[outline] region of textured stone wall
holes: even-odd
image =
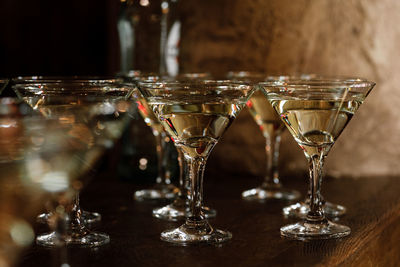
[[[377,85],[339,139],[329,155],[326,165],[326,173],[337,176],[364,176],[388,174],[393,175],[400,175],[400,120],[397,115],[400,111],[400,90],[398,86],[400,79],[400,53],[398,48],[400,41],[400,1],[395,0],[192,0],[185,0],[181,57],[184,71],[209,71],[220,76],[230,70],[247,70],[262,71],[273,74],[284,73],[306,73],[356,75],[375,81]],[[233,164],[243,166],[243,170],[249,170],[254,174],[261,175],[264,170],[264,141],[261,133],[247,111],[244,111],[232,126],[214,150],[209,163],[228,168]],[[281,157],[282,170],[306,170],[306,160],[287,131],[284,135]]]

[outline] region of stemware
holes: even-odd
[[[293,200],[298,199],[301,194],[297,191],[284,188],[281,182],[278,166],[280,145],[281,141],[281,135],[285,128],[283,123],[272,108],[270,104],[261,91],[257,90],[249,100],[247,104],[250,113],[262,132],[265,139],[266,165],[266,175],[263,182],[259,187],[247,190],[242,193],[242,198],[248,200],[266,200],[270,199]],[[247,82],[256,83],[276,78],[265,74],[256,72],[238,71],[240,72],[229,72],[227,76],[231,79],[236,80],[243,80]]]
[[[87,152],[84,159],[87,168],[82,171],[76,182],[71,185],[76,192],[74,204],[68,206],[66,217],[68,231],[62,236],[63,240],[67,245],[89,246],[99,246],[109,242],[109,235],[89,231],[83,223],[82,214],[79,203],[79,191],[91,175],[91,171],[97,158],[101,156],[104,150],[113,146],[113,142],[119,138],[128,122],[131,103],[128,99],[131,95],[133,89],[123,84],[121,79],[115,79],[66,77],[60,78],[43,77],[37,78],[17,79],[14,83],[13,88],[19,97],[29,104],[34,110],[38,110],[46,118],[57,118],[70,128],[68,133],[75,136],[82,142],[87,144]],[[47,246],[53,246],[57,244],[58,238],[55,232],[38,236],[36,243]]]
[[[30,244],[35,237],[32,225],[38,212],[44,208],[44,203],[52,199],[52,195],[61,192],[65,192],[65,186],[67,182],[64,178],[68,177],[72,179],[82,162],[79,158],[85,146],[73,136],[68,134],[60,120],[46,118],[31,109],[26,103],[14,98],[0,98],[0,105],[0,229],[0,266],[14,266],[19,251]]]
[[[304,221],[282,227],[280,231],[282,236],[300,240],[317,239],[339,238],[350,234],[350,228],[330,221],[326,218],[320,193],[322,178],[322,170],[325,159],[337,139],[374,86],[374,83],[361,79],[353,78],[326,78],[321,77],[305,80],[288,80],[259,83],[262,89],[275,110],[279,115],[292,135],[303,151],[309,164],[310,180],[309,184],[310,200],[309,210]]]
[[[311,193],[308,189],[307,195],[305,200],[297,202],[288,206],[284,207],[282,211],[284,216],[287,217],[303,218],[304,219],[307,215],[310,209],[310,197]],[[346,208],[345,206],[330,202],[325,200],[321,194],[321,200],[323,204],[323,209],[326,216],[330,218],[336,218],[341,216],[346,213]],[[289,81],[306,80],[304,81],[313,80],[323,80],[324,78],[319,75],[315,74],[301,74],[299,75],[294,75],[286,76],[288,75],[274,76],[269,76],[269,81]],[[340,78],[342,79],[346,79],[346,77],[336,77],[336,79]]]
[[[202,209],[203,201],[203,176],[206,162],[211,151],[226,130],[234,120],[253,92],[253,87],[244,83],[238,83],[226,81],[208,81],[168,82],[164,81],[147,85],[140,84],[139,89],[177,146],[181,148],[189,168],[188,175],[191,182],[190,195],[190,215],[181,227],[165,231],[161,235],[162,240],[183,245],[202,242],[211,243],[219,243],[229,240],[232,235],[228,232],[212,228],[205,217]]]
[[[136,97],[139,112],[147,125],[151,128],[156,141],[156,147],[158,166],[158,175],[156,179],[156,183],[152,188],[139,190],[134,193],[134,198],[139,201],[147,200],[151,200],[174,199],[179,192],[178,188],[171,184],[170,173],[168,168],[170,157],[170,152],[168,146],[170,139],[163,127],[156,117],[146,101],[139,93]],[[128,77],[135,83],[141,77],[147,77],[145,79],[159,79],[158,75],[147,75],[143,76],[140,72],[135,72]]]
[[[153,216],[157,218],[166,220],[171,221],[176,221],[184,219],[190,214],[189,201],[190,183],[190,179],[186,179],[187,177],[186,172],[188,171],[188,167],[184,159],[184,155],[181,147],[174,143],[178,153],[179,171],[180,169],[179,178],[179,191],[176,197],[172,203],[162,207],[153,209]],[[138,80],[138,87],[141,84],[146,84],[147,87],[151,86],[151,83],[158,82],[165,80],[173,80],[182,82],[189,81],[201,81],[211,79],[211,74],[207,73],[183,73],[173,78],[168,77],[148,76],[141,76]],[[206,206],[202,206],[203,212],[206,218],[211,218],[216,216],[217,212],[213,209]]]

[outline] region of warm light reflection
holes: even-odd
[[[69,179],[68,174],[62,171],[51,171],[43,175],[41,180],[41,184],[43,188],[47,191],[52,192],[63,192],[68,190],[69,186]]]
[[[34,182],[38,184],[45,190],[49,192],[62,192],[67,190],[69,186],[69,178],[67,173],[63,171],[57,171],[51,170],[52,166],[44,160],[40,158],[34,158],[26,162],[26,168],[28,173],[28,177]]]
[[[30,244],[31,244],[34,239],[35,235],[33,230],[30,225],[26,222],[21,220],[17,220],[19,221],[14,222],[10,228],[10,235],[12,239],[17,245],[22,246],[26,246]]]
[[[167,13],[168,11],[168,9],[169,5],[167,1],[163,1],[161,4],[162,11],[163,13]]]
[[[75,116],[73,115],[62,115],[64,116],[60,116],[59,119],[60,123],[65,124],[74,124],[75,122]]]
[[[121,103],[117,103],[116,110],[117,108],[118,112],[122,112],[125,113],[128,109],[130,105],[125,102],[119,102]]]
[[[143,6],[148,6],[150,4],[149,0],[140,0],[140,5]]]
[[[141,158],[139,161],[139,168],[140,170],[144,170],[147,169],[148,160],[145,158]]]
[[[11,119],[12,120],[2,120],[0,123],[0,128],[8,128],[15,127],[17,126],[17,122],[15,120]]]

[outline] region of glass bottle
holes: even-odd
[[[140,70],[144,72],[154,72],[162,75],[175,76],[179,73],[179,47],[181,32],[181,24],[178,0],[121,0],[121,7],[118,22],[118,28],[120,43],[120,50],[121,72],[125,73],[132,69]]]

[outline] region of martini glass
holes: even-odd
[[[92,175],[93,166],[97,158],[101,156],[104,150],[112,147],[115,140],[120,137],[129,120],[130,107],[132,101],[128,101],[132,93],[132,89],[121,84],[123,80],[95,78],[88,79],[67,77],[61,78],[46,78],[28,79],[16,81],[13,87],[17,94],[35,110],[38,110],[45,118],[59,118],[65,125],[70,127],[69,134],[73,135],[87,145],[88,154],[91,158],[82,160],[91,163],[75,183],[71,185],[76,192],[74,204],[67,206],[67,230],[62,238],[67,245],[86,246],[99,246],[110,242],[107,234],[90,232],[83,223],[81,210],[79,206],[79,191]],[[56,246],[58,238],[55,232],[38,236],[37,243],[46,246]]]
[[[103,101],[106,97],[118,99],[118,101],[127,94],[128,89],[120,85],[116,86],[117,83],[121,83],[123,79],[87,77],[78,77],[72,76],[70,77],[20,77],[13,82],[18,85],[14,86],[16,92],[19,97],[24,99],[30,103],[35,109],[39,109],[43,116],[49,117],[69,115],[71,108],[71,103],[75,102],[74,98],[82,98],[82,96],[89,96],[85,100],[88,104],[93,106]],[[80,220],[89,225],[101,221],[101,215],[96,212],[92,212],[81,210],[80,205],[79,192],[75,197],[75,203],[74,208],[75,212],[80,214]],[[114,142],[120,135],[120,129],[115,128],[104,128],[102,139],[98,138],[97,141],[102,143],[106,148],[111,148]],[[52,214],[50,213],[40,214],[37,218],[38,222],[47,223]],[[79,105],[74,105],[80,109],[84,109]],[[117,121],[123,121],[121,116]],[[42,98],[37,98],[39,94]],[[66,97],[64,102],[62,97]],[[103,134],[107,132],[107,137]],[[45,83],[41,86],[39,83]]]
[[[155,116],[152,110],[150,110],[146,100],[140,95],[137,96],[138,109],[144,120],[151,129],[156,139],[156,143],[158,163],[158,176],[156,180],[156,185],[149,189],[140,190],[135,192],[134,197],[137,200],[168,199],[175,199],[175,201],[169,206],[156,211],[152,214],[156,217],[169,220],[175,220],[184,216],[184,203],[178,200],[187,194],[181,191],[187,191],[182,188],[185,184],[182,178],[185,166],[183,161],[179,158],[182,154],[177,147],[178,159],[180,168],[179,189],[171,184],[171,180],[169,176],[168,163],[170,156],[167,150],[167,146],[166,141],[169,142],[169,136]],[[208,79],[212,76],[208,73],[187,73],[181,74],[174,78],[166,76],[159,76],[158,74],[142,73],[139,71],[131,71],[126,76],[135,82],[142,81],[152,82],[162,80],[201,80]],[[205,207],[209,216],[215,216],[216,212],[213,210]]]
[[[191,182],[190,197],[190,215],[181,227],[165,231],[161,235],[162,240],[182,245],[205,242],[210,243],[220,243],[231,239],[231,233],[215,229],[210,225],[205,217],[202,209],[203,201],[203,177],[206,161],[211,151],[226,130],[230,126],[253,92],[252,86],[240,83],[225,81],[194,81],[190,82],[161,82],[148,85],[142,84],[138,87],[177,146],[181,148],[189,168],[188,175]]]
[[[96,212],[92,212],[81,210],[80,206],[79,193],[77,193],[75,199],[75,203],[76,211],[81,213],[81,220],[85,223],[89,225],[95,223],[101,222],[101,215]],[[76,78],[74,77],[48,77],[35,76],[31,77],[20,77],[13,82],[18,83],[26,83],[26,84],[44,81],[49,80],[47,81],[53,82],[56,80],[68,79],[71,80]],[[50,212],[46,213],[43,213],[37,216],[37,221],[40,223],[47,223],[53,214]],[[21,99],[24,94],[24,90],[30,90],[30,89],[19,86],[19,92],[16,93]],[[46,116],[54,116],[51,111],[45,113],[41,112]],[[51,90],[47,90],[51,93],[49,94],[55,94]],[[27,93],[30,94],[30,92]],[[54,92],[57,93],[59,92]],[[54,114],[57,115],[59,114]]]
[[[170,199],[174,199],[178,193],[179,189],[171,183],[170,174],[168,167],[169,155],[167,146],[170,141],[169,137],[163,127],[155,116],[153,112],[146,101],[143,97],[139,96],[137,99],[138,108],[139,112],[143,117],[145,122],[151,129],[156,141],[156,147],[158,166],[158,175],[156,179],[156,183],[153,187],[146,189],[139,190],[134,193],[134,198],[139,201],[152,200]]]
[[[303,151],[309,164],[310,182],[310,209],[303,221],[280,228],[281,235],[289,238],[301,240],[338,238],[350,235],[350,228],[330,221],[325,217],[322,200],[320,194],[322,178],[322,170],[325,159],[337,139],[374,86],[374,83],[362,79],[326,78],[321,77],[317,79],[301,80],[292,80],[268,82],[260,84],[267,98],[281,118],[292,135]]]
[[[187,177],[186,172],[188,171],[188,167],[184,159],[184,155],[181,147],[174,143],[178,153],[179,171],[180,169],[179,180],[179,191],[176,197],[172,203],[162,207],[153,209],[153,216],[157,218],[166,220],[171,221],[175,221],[182,220],[189,216],[190,212],[189,199],[190,185],[190,179],[186,179]],[[188,81],[186,82],[203,81],[209,79],[211,79],[211,75],[208,73],[183,73],[174,78],[167,77],[165,78],[154,76],[142,76],[139,80],[138,86],[143,83],[145,87],[151,87],[151,83],[158,82],[165,80],[173,80],[183,82]],[[206,218],[212,218],[216,216],[217,212],[213,209],[206,206],[202,206],[203,213]]]
[[[134,98],[136,99],[139,113],[143,118],[146,125],[150,127],[155,138],[156,146],[158,174],[156,180],[156,184],[150,188],[139,190],[134,193],[134,199],[138,201],[159,200],[166,200],[174,199],[179,192],[178,188],[171,184],[169,165],[170,155],[168,145],[170,141],[167,134],[151,110],[146,101],[140,94],[134,94]],[[144,74],[140,71],[136,70],[132,70],[125,73],[120,73],[119,76],[123,78],[128,82],[135,84],[140,79],[159,79],[159,75],[150,73]]]
[[[300,193],[295,190],[290,190],[283,187],[280,179],[278,167],[279,151],[281,139],[281,135],[285,128],[283,123],[277,115],[270,104],[261,91],[257,90],[249,100],[247,103],[250,113],[262,132],[266,142],[265,148],[266,156],[266,175],[263,182],[259,187],[247,190],[242,193],[242,198],[248,200],[257,200],[262,201],[270,199],[293,200],[300,198]],[[262,73],[242,71],[238,72],[229,72],[227,76],[231,79],[236,80],[243,80],[247,82],[257,83],[268,80],[275,79]]]
[[[311,192],[308,190],[306,199],[302,201],[295,203],[283,208],[283,214],[285,217],[306,218],[307,215],[310,209],[310,200]],[[321,194],[321,200],[323,204],[324,212],[327,217],[332,218],[340,217],[346,213],[346,207],[341,205],[326,201]],[[321,80],[324,78],[319,75],[313,74],[303,74],[299,75],[294,75],[288,76],[284,75],[280,76],[271,76],[267,79],[270,81],[287,81],[306,80],[304,81],[311,80]],[[346,79],[346,77],[341,77],[341,79]]]
[[[17,99],[7,98],[1,98],[0,101],[0,266],[13,266],[18,257],[18,253],[25,247],[31,244],[34,239],[34,232],[32,226],[35,216],[41,209],[46,198],[45,191],[40,188],[33,180],[23,174],[24,167],[26,163],[25,156],[34,145],[27,133],[26,128],[30,120],[35,122],[37,131],[41,133],[44,120],[38,116],[34,117],[34,114],[28,106]],[[48,138],[53,130],[48,128]],[[40,150],[36,150],[34,155],[40,154]],[[0,88],[5,83],[0,80]]]
[[[139,93],[136,97],[139,112],[147,125],[151,128],[156,141],[156,146],[158,165],[158,175],[156,179],[156,184],[152,188],[139,190],[134,193],[134,198],[139,201],[149,200],[174,199],[179,192],[178,188],[171,184],[170,173],[167,167],[168,167],[169,155],[167,145],[170,140],[169,137],[161,124],[154,114],[147,102]],[[152,76],[140,76],[132,77],[133,80],[142,79],[159,79],[158,75]],[[145,78],[139,78],[141,77],[147,77]]]
[[[25,103],[20,100],[11,98],[0,98],[0,105],[0,266],[14,266],[19,251],[30,244],[34,239],[35,235],[31,226],[37,213],[44,207],[44,203],[61,193],[66,200],[67,194],[66,185],[72,180],[82,163],[80,157],[86,150],[84,144],[65,131],[66,127],[57,119],[48,119],[34,111]]]

